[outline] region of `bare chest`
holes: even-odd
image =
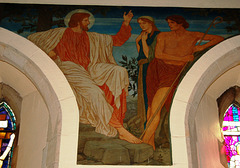
[[[190,54],[197,41],[198,40],[194,37],[190,35],[186,35],[184,36],[168,36],[165,40],[165,52],[172,54],[180,52]]]
[[[165,42],[166,46],[167,46],[171,48],[183,47],[183,46],[187,47],[185,46],[190,46],[195,45],[196,41],[196,38],[192,36],[170,36],[166,38],[166,44]]]

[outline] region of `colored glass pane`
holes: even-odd
[[[6,115],[5,114],[1,114],[0,116],[0,120],[6,120]]]
[[[222,128],[224,136],[225,142],[225,150],[229,167],[231,163],[232,164],[237,164],[239,161],[240,160],[236,158],[240,158],[239,154],[240,154],[238,150],[237,152],[237,146],[240,142],[240,123],[239,119],[240,111],[239,107],[235,104],[232,104],[225,113],[224,118],[223,124],[223,128]]]
[[[0,132],[0,137],[1,139],[5,138],[6,133],[4,132]]]
[[[4,152],[10,150],[7,154],[7,155],[3,161],[3,163],[2,168],[11,168],[11,161],[13,148],[10,149],[9,146],[11,140],[11,136],[14,132],[16,129],[16,119],[14,114],[12,110],[6,102],[1,102],[0,105],[0,155],[2,156]]]

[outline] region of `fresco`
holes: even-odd
[[[169,126],[169,118],[172,99],[179,83],[190,67],[206,52],[212,47],[226,39],[239,34],[240,30],[240,9],[216,9],[161,7],[108,6],[52,5],[14,4],[0,4],[0,26],[27,38],[39,47],[55,62],[66,77],[75,94],[78,104],[80,116],[79,123],[78,164],[87,165],[171,165],[171,142]]]

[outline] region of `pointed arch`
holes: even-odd
[[[217,144],[222,142],[221,132],[220,131],[218,109],[216,100],[226,89],[232,86],[239,85],[239,67],[240,59],[239,55],[240,47],[240,36],[235,36],[224,41],[214,47],[204,54],[192,67],[188,72],[179,85],[175,95],[173,101],[170,113],[170,127],[171,135],[173,164],[180,164],[190,168],[218,166],[223,165],[220,161],[218,145]],[[183,153],[181,156],[176,153]]]

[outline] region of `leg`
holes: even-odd
[[[125,116],[126,108],[126,93],[123,88],[122,93],[120,96],[120,106],[121,107],[117,108],[113,101],[114,99],[114,97],[111,92],[107,86],[108,85],[104,85],[99,87],[105,92],[105,96],[106,100],[113,108],[114,109],[112,115],[111,120],[110,118],[109,124],[117,130],[119,134],[119,138],[123,140],[125,140],[131,143],[142,143],[142,141],[134,136],[123,127],[123,120]]]
[[[160,88],[156,93],[153,99],[152,105],[150,110],[148,110],[148,114],[149,112],[151,113],[147,115],[150,117],[148,119],[146,131],[142,139],[144,143],[147,143],[153,146],[153,147],[155,151],[154,136],[155,132],[158,126],[160,119],[160,113],[163,106],[166,100],[165,96],[168,94],[170,87],[163,87],[165,88]],[[153,116],[156,111],[157,111],[158,107],[160,105],[161,103],[161,105],[157,113],[157,114],[152,121],[148,127],[148,124],[149,122]]]

